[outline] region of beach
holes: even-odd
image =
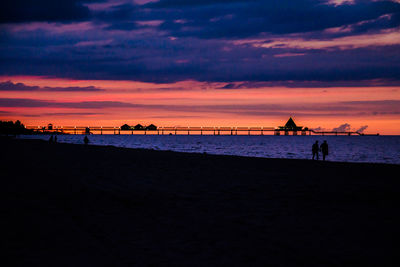
[[[272,159],[133,149],[104,146],[66,144],[62,143],[54,144],[39,140],[24,140],[1,138],[1,194],[5,199],[2,206],[2,221],[8,266],[279,266],[399,266],[398,251],[400,184],[400,165],[364,163],[349,163],[288,159]]]

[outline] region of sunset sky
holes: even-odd
[[[3,3],[0,12],[0,120],[20,120],[26,125],[36,125],[119,126],[125,123],[164,126],[276,126],[284,124],[291,115],[298,124],[316,129],[363,130],[367,133],[400,134],[400,0],[151,0],[15,0]]]

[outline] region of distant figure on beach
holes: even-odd
[[[87,145],[88,145],[89,141],[88,137],[86,135],[84,138],[84,144]]]
[[[323,140],[325,141],[321,144],[320,148],[322,153],[323,159],[325,162],[325,159],[328,154],[328,145],[326,140]]]
[[[318,161],[319,157],[319,145],[317,140],[312,146],[312,160],[316,159],[315,158],[315,156]]]
[[[54,136],[54,143],[57,143],[57,136]]]
[[[51,137],[49,139],[49,143],[53,143],[53,135],[51,135]]]

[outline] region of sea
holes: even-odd
[[[313,143],[318,140],[320,145],[325,139],[329,146],[329,154],[327,157],[327,161],[348,162],[362,162],[377,163],[400,164],[400,136],[319,136],[315,135],[307,136],[289,136],[255,135],[251,136],[243,135],[221,135],[219,136],[207,135],[99,135],[89,135],[89,140],[92,145],[114,146],[118,147],[173,151],[195,153],[204,153],[220,155],[233,155],[251,157],[276,158],[299,159],[312,159],[311,147]],[[63,143],[83,144],[84,135],[57,135],[58,142]],[[49,140],[50,135],[26,135],[18,138]]]

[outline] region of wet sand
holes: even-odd
[[[65,144],[51,144],[37,140],[14,140],[1,138],[1,194],[3,198],[1,216],[7,266],[308,266],[400,266],[399,252],[400,212],[398,203],[400,199],[400,165],[320,162],[308,160],[267,159],[209,155]]]

